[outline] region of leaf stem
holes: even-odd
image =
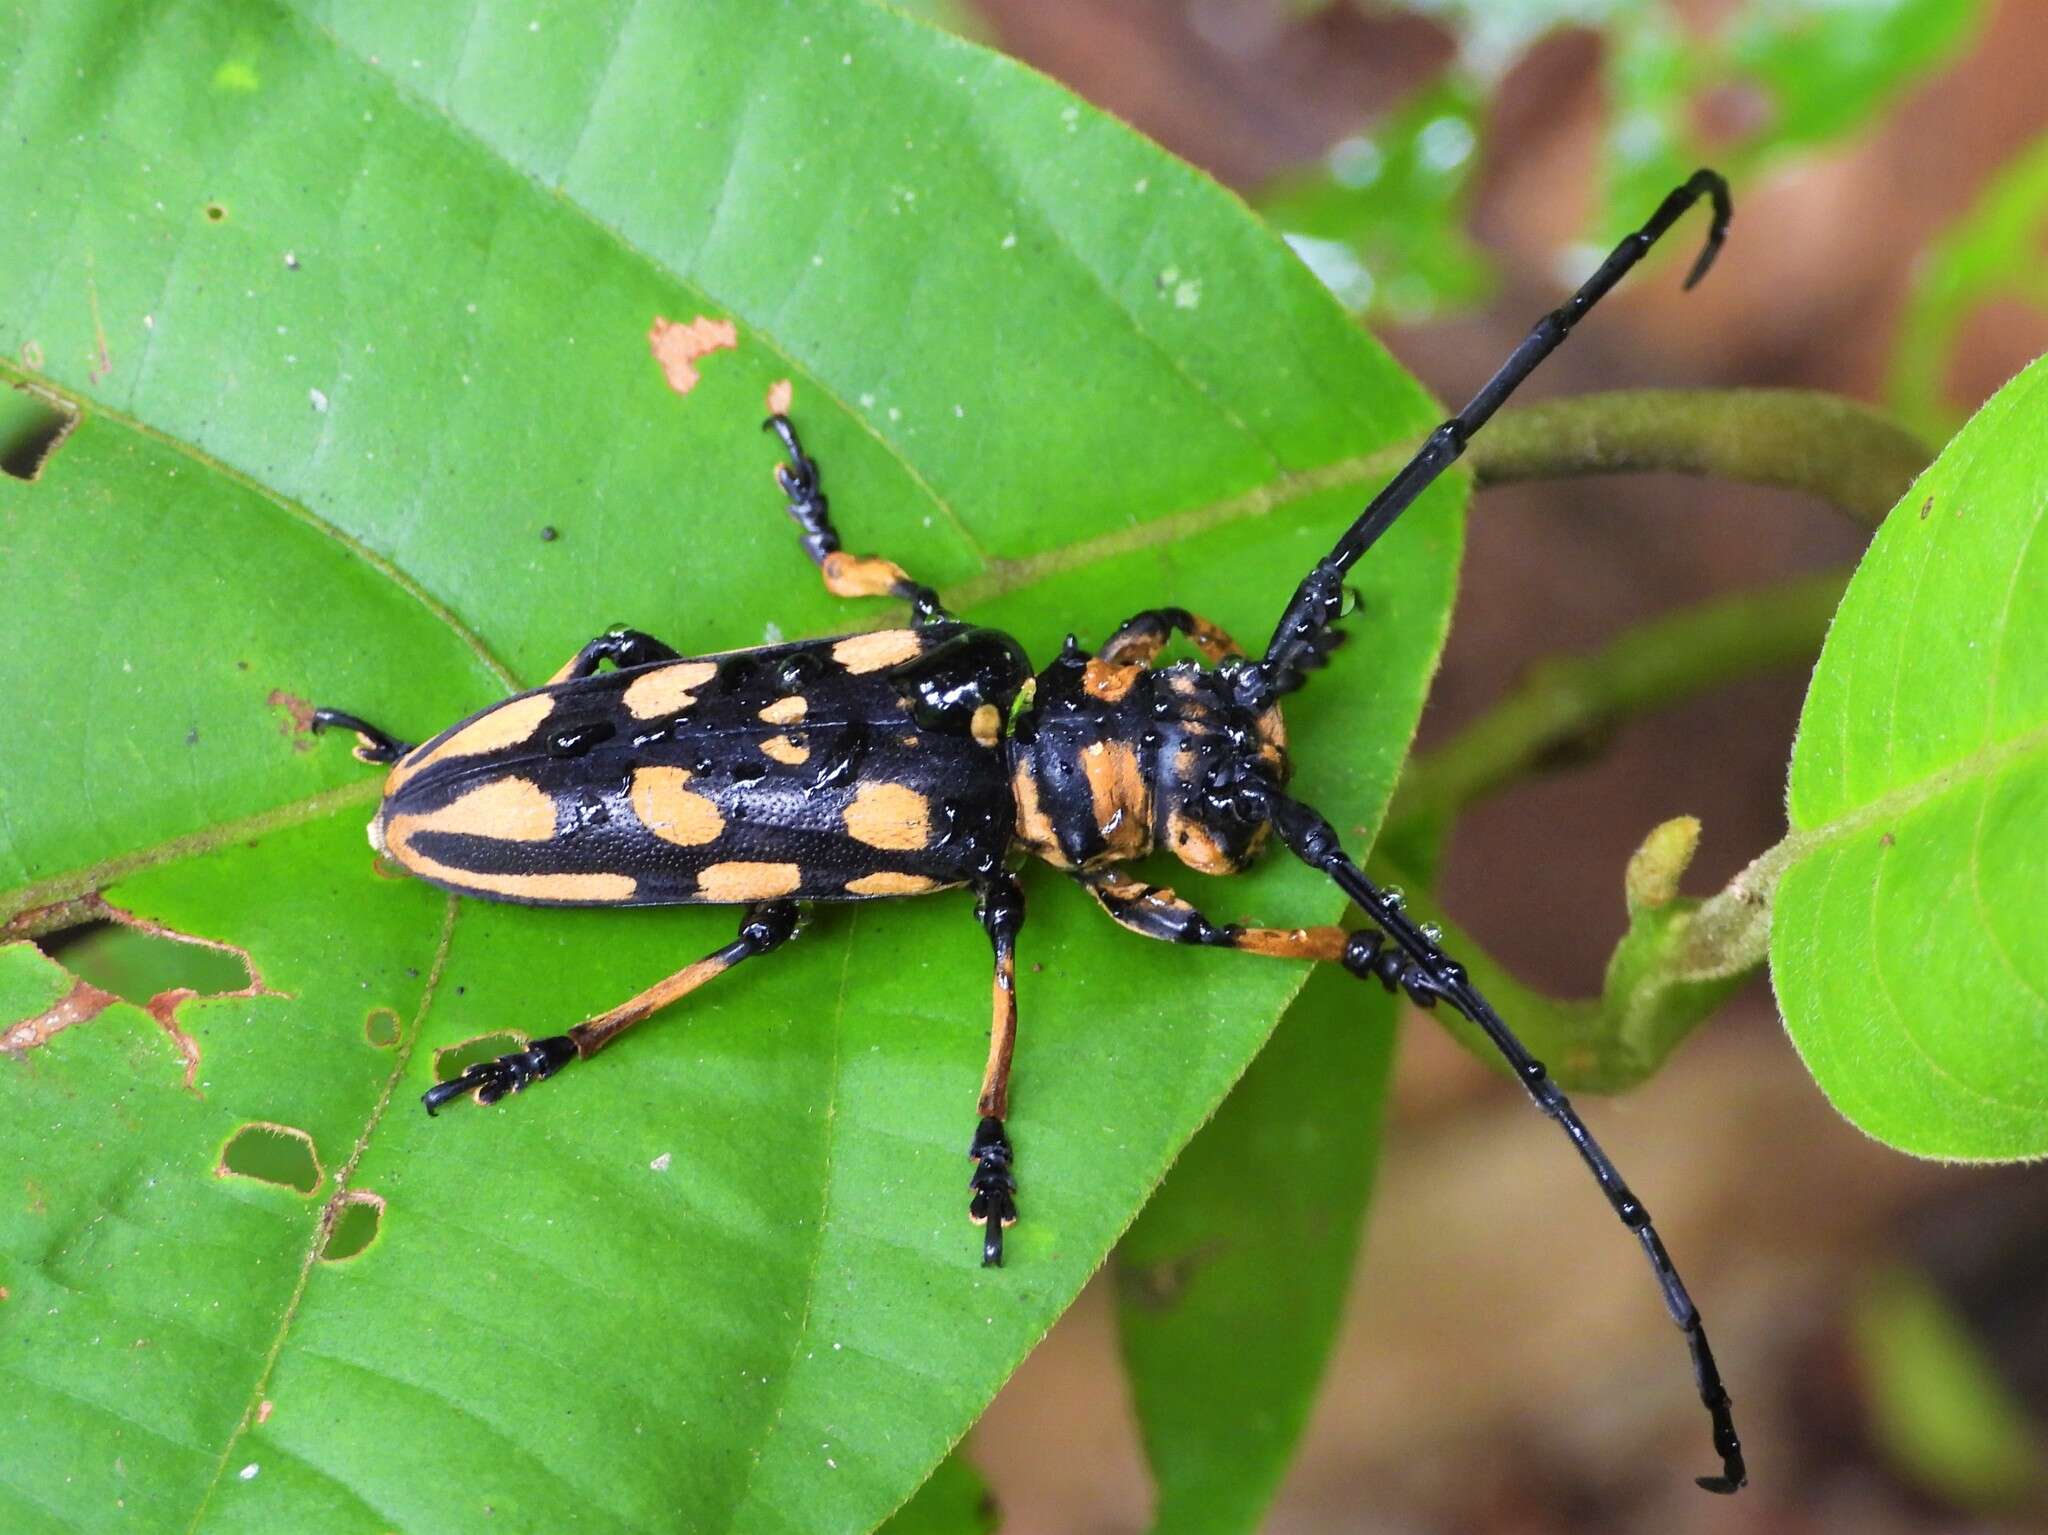
[[[1481,486],[1614,473],[1673,472],[1804,491],[1874,529],[1931,459],[1932,453],[1912,432],[1877,410],[1831,394],[1802,390],[1650,390],[1597,393],[1507,410],[1473,440],[1467,456]]]
[[[1623,719],[1755,673],[1806,664],[1817,654],[1851,572],[1838,570],[1693,606],[1629,630],[1597,652],[1540,661],[1502,702],[1439,749],[1411,760],[1393,798],[1371,866],[1374,877],[1419,890],[1424,881],[1403,878],[1404,856],[1431,845],[1462,807],[1576,748],[1583,750]],[[1480,486],[1592,474],[1657,471],[1697,474],[1806,491],[1874,529],[1932,457],[1914,435],[1873,409],[1807,391],[1660,392],[1597,394],[1505,413],[1474,442],[1469,458]],[[1655,906],[1634,906],[1597,998],[1554,999],[1519,983],[1418,895],[1417,906],[1447,931],[1447,942],[1566,1086],[1614,1092],[1642,1081],[1762,960],[1768,925],[1769,855],[1708,901],[1665,898]],[[1447,1016],[1445,1026],[1490,1056],[1469,1026]],[[1672,889],[1690,848],[1670,873]]]
[[[1418,818],[1445,817],[1561,755],[1589,747],[1621,720],[1760,672],[1811,664],[1851,573],[1843,569],[1697,605],[1628,630],[1598,652],[1539,661],[1510,695],[1441,746],[1412,760],[1390,804],[1386,823],[1393,829]]]

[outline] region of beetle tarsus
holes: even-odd
[[[537,1081],[546,1080],[579,1054],[573,1040],[565,1034],[536,1040],[526,1049],[470,1065],[458,1077],[438,1084],[422,1095],[422,1103],[430,1117],[436,1115],[441,1107],[457,1098],[471,1094],[480,1105],[491,1105]]]
[[[841,596],[888,596],[910,605],[917,624],[945,622],[951,617],[934,590],[910,578],[900,567],[885,559],[847,555],[831,519],[829,499],[823,490],[819,464],[805,451],[795,426],[786,415],[778,414],[766,418],[762,429],[773,433],[783,445],[788,461],[774,468],[775,481],[787,500],[787,512],[800,529],[806,556],[822,570],[828,589]]]
[[[1019,1218],[1014,1196],[1018,1185],[1012,1171],[1014,1153],[1000,1118],[988,1116],[981,1119],[968,1153],[977,1163],[968,1185],[973,1192],[969,1213],[970,1220],[983,1227],[983,1267],[1001,1267],[1003,1259],[1003,1232]]]
[[[358,717],[339,710],[316,707],[310,718],[309,727],[316,735],[329,727],[351,730],[359,738],[353,754],[361,761],[377,765],[386,765],[395,762],[412,750],[412,745],[398,740]]]

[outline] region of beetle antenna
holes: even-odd
[[[1686,1336],[1699,1396],[1711,1416],[1713,1445],[1724,1465],[1720,1475],[1695,1478],[1702,1489],[1731,1494],[1746,1484],[1746,1470],[1728,1399],[1699,1314],[1643,1204],[1636,1198],[1564,1094],[1452,959],[1439,948],[1433,931],[1420,928],[1407,917],[1399,891],[1379,888],[1347,857],[1333,828],[1318,812],[1268,785],[1245,784],[1291,852],[1330,877],[1379,929],[1352,933],[1341,961],[1354,976],[1379,979],[1390,991],[1401,990],[1424,1009],[1442,1001],[1479,1028],[1509,1065],[1539,1110],[1564,1129],[1616,1214],[1641,1243],[1672,1319]]]
[[[1259,664],[1241,669],[1237,689],[1240,703],[1258,710],[1301,685],[1303,672],[1319,663],[1318,641],[1342,613],[1344,574],[1414,501],[1462,454],[1468,441],[1570,332],[1573,326],[1622,279],[1672,226],[1703,196],[1711,203],[1712,219],[1708,237],[1685,282],[1688,290],[1707,273],[1722,246],[1733,211],[1727,181],[1711,169],[1700,169],[1667,196],[1642,228],[1624,238],[1564,305],[1544,316],[1461,411],[1438,427],[1413,457],[1374,498],[1326,556],[1310,572],[1291,599]]]

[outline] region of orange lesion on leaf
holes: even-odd
[[[650,352],[662,369],[669,386],[679,394],[687,395],[699,382],[698,360],[714,351],[735,349],[737,345],[737,330],[733,321],[713,319],[700,315],[685,323],[676,323],[657,315],[648,334]]]
[[[295,751],[304,752],[311,750],[315,707],[303,698],[280,689],[272,689],[267,696],[266,703],[271,709],[283,711],[278,723],[279,733],[291,739]]]
[[[285,998],[290,995],[268,987],[247,948],[224,941],[184,933],[101,902],[102,913],[113,921],[161,939],[179,942],[230,954],[240,961],[248,978],[246,985],[232,990],[202,993],[190,987],[175,987],[152,996],[144,1006],[147,1013],[167,1035],[184,1064],[184,1088],[196,1092],[196,1078],[201,1058],[198,1043],[180,1027],[177,1011],[188,1002],[197,999],[272,997]]]
[[[66,994],[41,1013],[13,1024],[0,1034],[0,1049],[12,1052],[21,1052],[39,1046],[64,1029],[90,1020],[120,999],[80,978]]]
[[[247,977],[246,985],[226,991],[201,992],[191,987],[173,987],[149,997],[141,1008],[167,1036],[183,1064],[183,1087],[194,1092],[202,1054],[196,1040],[181,1026],[177,1012],[194,999],[273,997],[285,998],[290,995],[268,987],[247,948],[224,941],[186,933],[111,905],[95,892],[63,903],[64,927],[93,922],[112,922],[156,938],[230,954],[240,962]],[[89,1021],[122,998],[75,976],[73,988],[43,1013],[8,1026],[0,1035],[0,1049],[19,1052],[39,1046],[65,1028]]]
[[[791,380],[786,378],[777,380],[770,385],[766,395],[765,402],[768,414],[785,416],[789,413],[793,398],[793,388]]]

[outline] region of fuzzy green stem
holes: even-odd
[[[1601,650],[1586,655],[1550,658],[1533,666],[1522,683],[1494,708],[1440,747],[1412,761],[1389,807],[1387,822],[1394,828],[1419,818],[1446,816],[1552,760],[1588,748],[1622,719],[1758,673],[1812,664],[1850,574],[1840,570],[1705,603],[1630,629]]]
[[[1876,410],[1830,394],[1797,390],[1673,391],[1604,392],[1507,410],[1474,439],[1467,455],[1480,487],[1534,480],[1636,472],[1673,472],[1806,491],[1874,529],[1930,460],[1932,454],[1914,434]]]
[[[1763,928],[1748,871],[1726,892],[1703,903],[1674,895],[1698,831],[1674,839],[1657,830],[1657,879],[1632,866],[1627,930],[1616,947],[1598,998],[1557,1000],[1520,984],[1449,922],[1401,866],[1421,867],[1456,813],[1471,801],[1576,748],[1583,749],[1623,719],[1755,673],[1808,663],[1817,654],[1850,573],[1837,571],[1696,606],[1632,629],[1593,654],[1542,661],[1500,705],[1436,751],[1412,761],[1392,802],[1371,866],[1375,879],[1416,889],[1411,902],[1446,930],[1448,945],[1563,1084],[1587,1091],[1617,1091],[1643,1080],[1761,961]],[[1591,396],[1504,413],[1469,455],[1480,486],[1599,473],[1657,471],[1689,473],[1802,490],[1875,528],[1932,456],[1912,434],[1865,406],[1803,391],[1621,393]],[[1493,1053],[1461,1019],[1444,1017],[1446,1026],[1488,1059]]]

